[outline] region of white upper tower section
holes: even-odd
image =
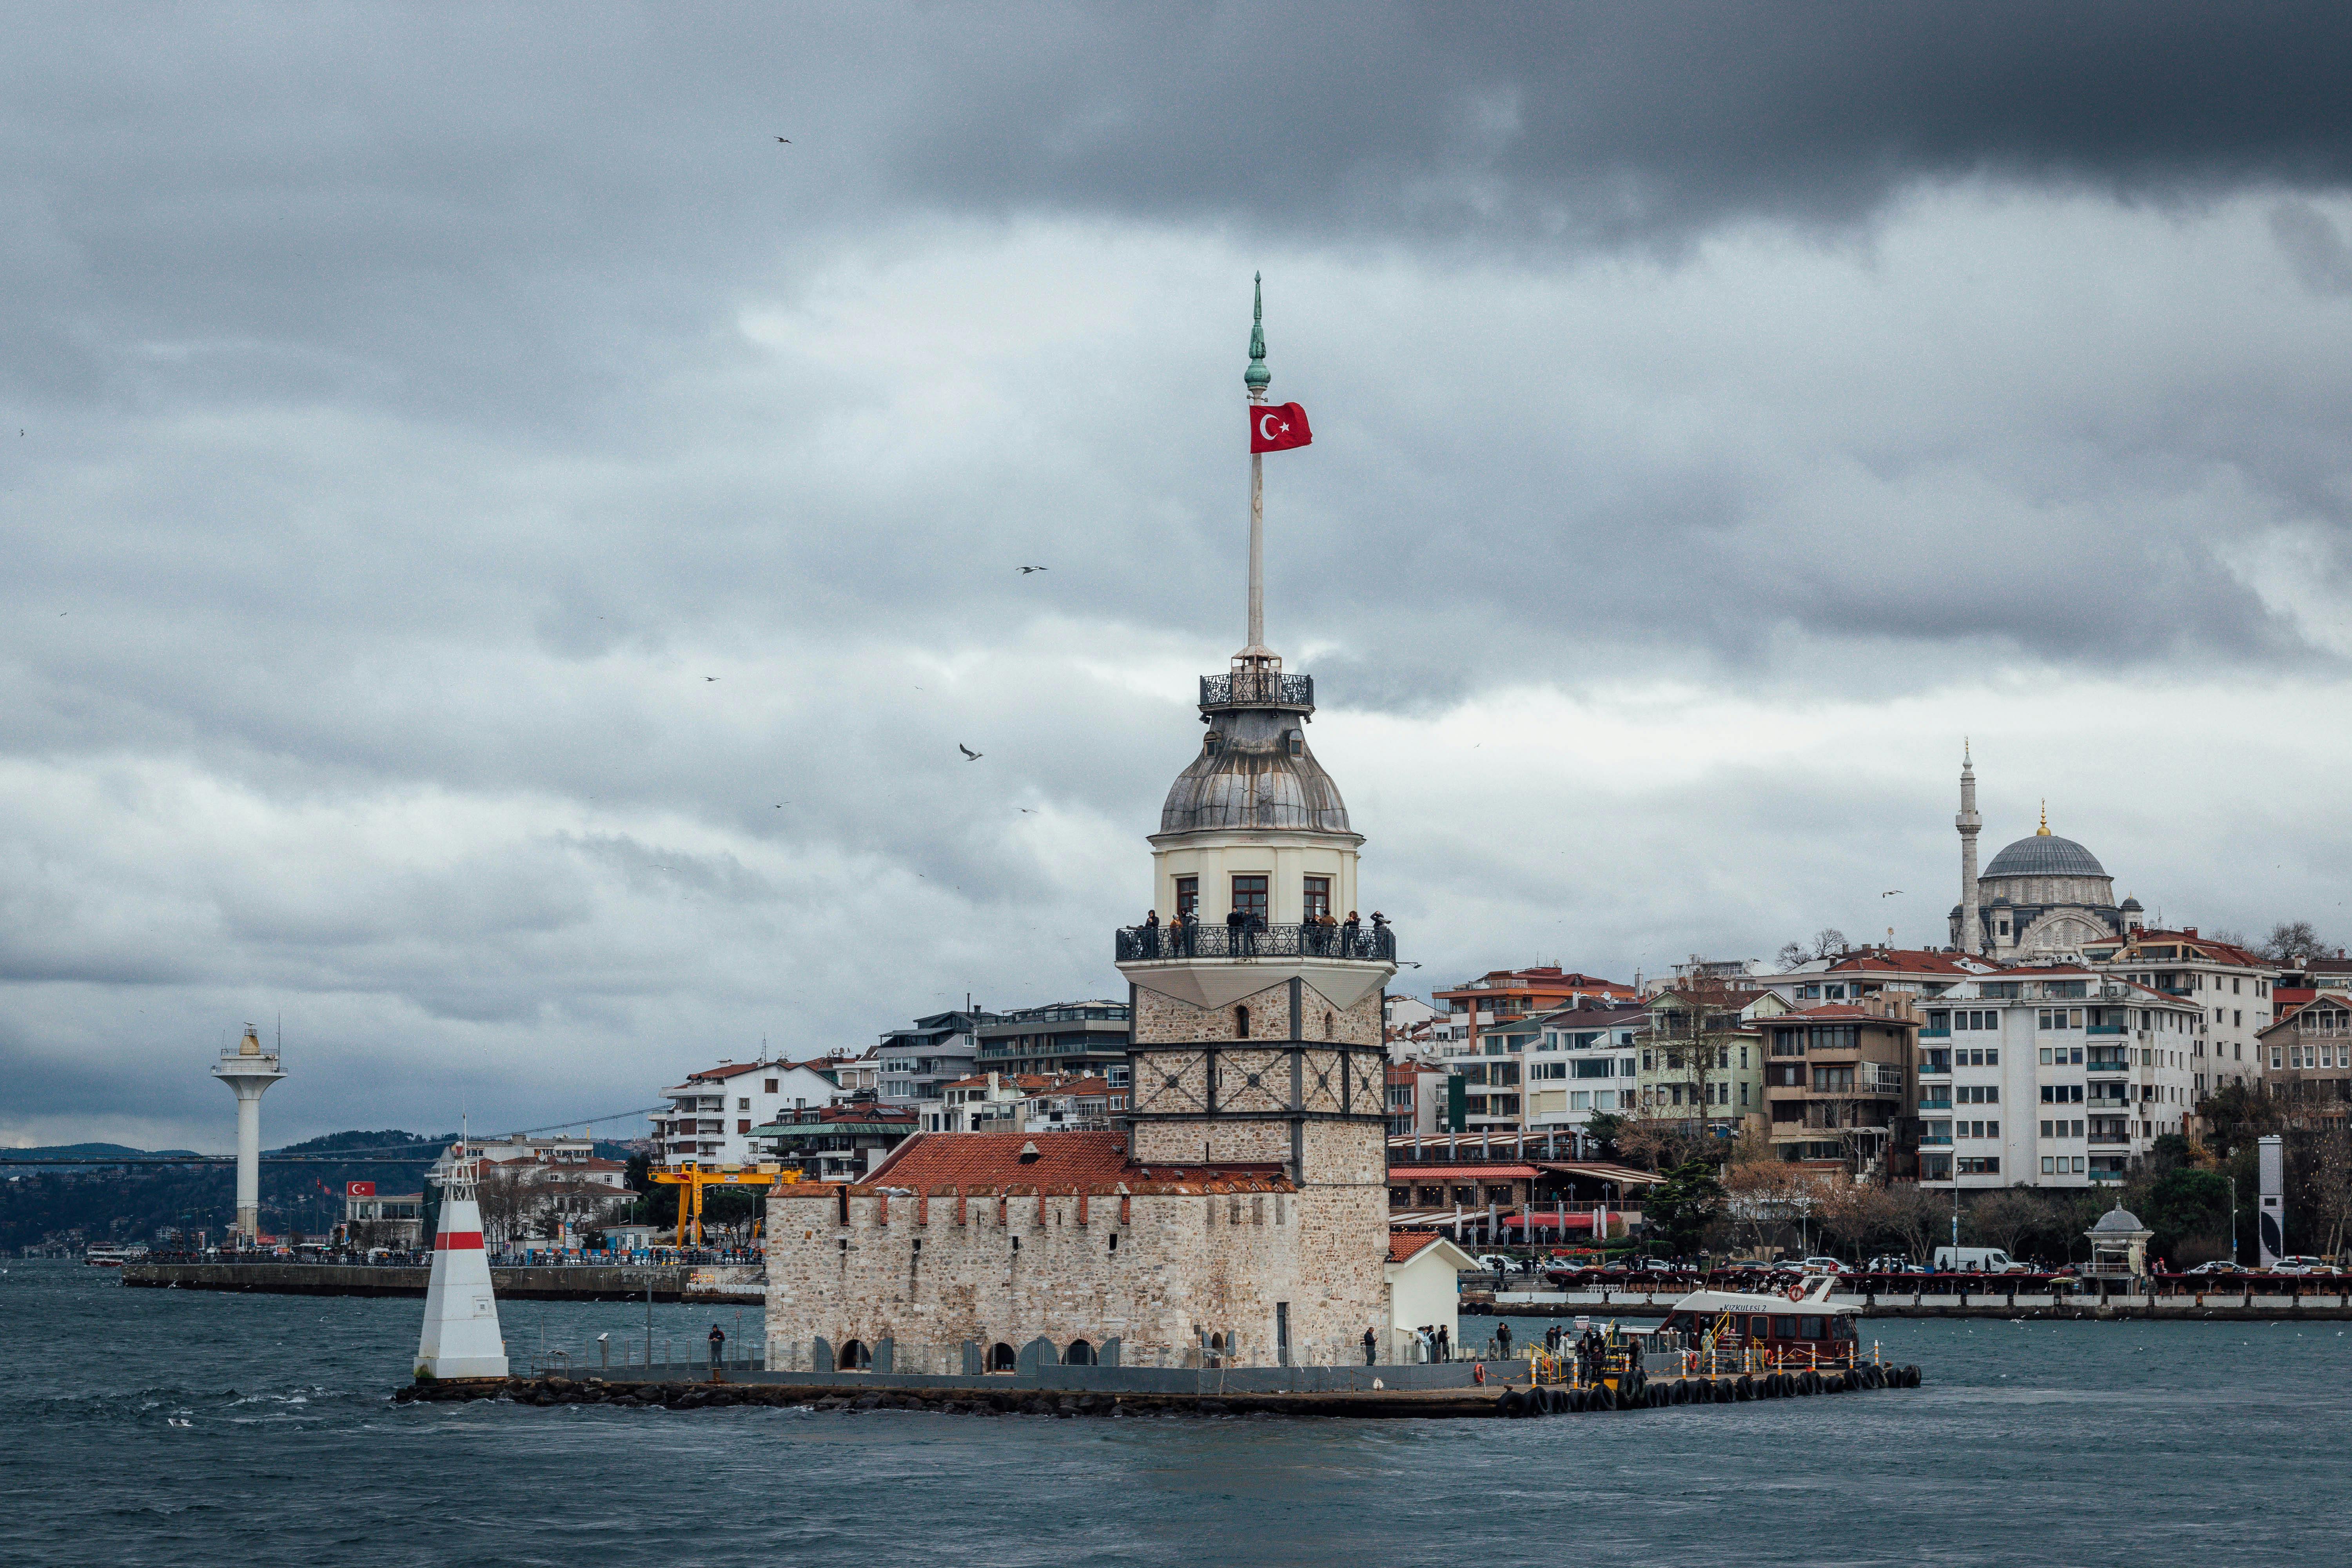
[[[259,1236],[258,1207],[259,1100],[268,1089],[285,1077],[277,1050],[264,1050],[254,1026],[248,1024],[239,1047],[223,1051],[212,1072],[231,1089],[237,1099],[237,1163],[235,1231],[250,1242]]]

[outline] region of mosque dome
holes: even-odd
[[[2108,875],[2095,856],[2080,843],[2063,837],[2042,833],[2011,843],[1998,853],[1981,875],[1987,879],[2012,876],[2105,878]]]

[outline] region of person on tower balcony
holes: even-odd
[[[1383,913],[1376,910],[1372,918],[1372,932],[1370,952],[1370,955],[1376,958],[1386,956],[1389,941],[1389,924]]]
[[[1359,957],[1359,941],[1360,933],[1360,923],[1357,912],[1351,910],[1341,928],[1341,956],[1350,958]]]
[[[1139,930],[1141,955],[1148,959],[1159,957],[1160,922],[1155,910],[1148,911],[1146,921]]]
[[[1229,910],[1225,921],[1228,936],[1226,951],[1228,956],[1239,956],[1244,951],[1243,933],[1245,928],[1245,917],[1241,909],[1235,907]]]

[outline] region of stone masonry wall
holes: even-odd
[[[1097,1346],[1116,1336],[1130,1363],[1181,1364],[1207,1332],[1239,1336],[1246,1361],[1274,1361],[1276,1302],[1289,1302],[1292,1342],[1298,1357],[1339,1358],[1380,1316],[1385,1198],[1370,1208],[1380,1237],[1368,1242],[1363,1205],[1350,1194],[1138,1194],[1122,1201],[1119,1195],[967,1197],[960,1225],[955,1196],[852,1194],[849,1224],[841,1225],[835,1189],[779,1190],[769,1200],[767,1332],[772,1342],[892,1339],[908,1345],[1023,1344],[1041,1334],[1060,1349],[1080,1337]]]

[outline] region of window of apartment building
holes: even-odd
[[[736,1130],[738,1134],[749,1134],[751,1130],[751,1121],[748,1118],[739,1118]]]
[[[1850,1066],[1839,1067],[1816,1067],[1812,1069],[1811,1087],[1815,1092],[1836,1092],[1850,1093],[1853,1090],[1855,1079],[1854,1069]]]
[[[779,1079],[771,1078],[764,1080],[764,1093],[773,1095],[780,1093]]]
[[[1303,889],[1304,919],[1317,921],[1330,912],[1330,878],[1322,876],[1308,876],[1304,879]]]
[[[1775,1028],[1772,1032],[1770,1046],[1771,1054],[1776,1057],[1796,1057],[1804,1055],[1804,1031],[1797,1028]]]
[[[1996,1103],[1999,1100],[1999,1086],[1976,1085],[1972,1086],[1959,1086],[1955,1089],[1953,1098],[1956,1103]]]

